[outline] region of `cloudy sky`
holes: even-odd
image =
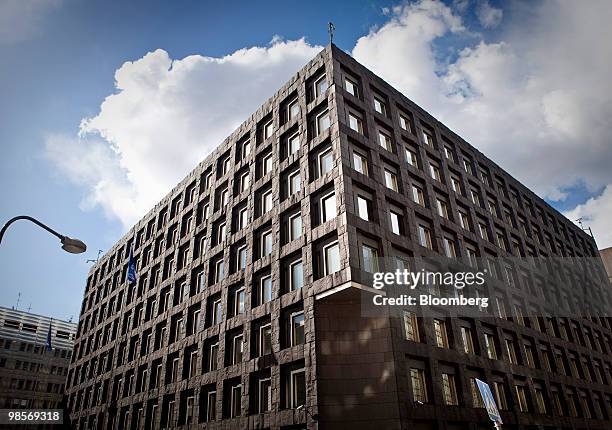
[[[392,2],[273,2],[226,6],[223,2],[124,2],[61,0],[7,0],[0,2],[0,142],[2,149],[0,180],[2,221],[21,213],[35,215],[66,234],[80,237],[90,246],[86,256],[63,254],[52,237],[26,223],[13,225],[0,247],[0,306],[14,306],[21,292],[19,308],[66,319],[78,315],[86,273],[98,249],[106,250],[257,107],[327,43],[326,24],[331,19],[337,27],[335,43],[414,100],[573,220],[581,216],[592,228],[600,249],[612,245],[612,49],[612,2],[591,0],[588,8],[569,1],[510,1],[476,0]]]

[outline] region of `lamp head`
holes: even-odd
[[[85,243],[78,239],[74,239],[64,236],[61,241],[62,245],[62,249],[63,249],[67,252],[71,253],[76,254],[82,253],[86,251],[87,247]]]

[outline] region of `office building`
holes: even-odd
[[[0,408],[9,409],[60,409],[65,388],[65,384],[76,332],[76,324],[22,311],[0,307],[0,388]],[[47,347],[47,338],[51,325],[51,351]]]
[[[601,292],[600,317],[564,316],[544,318],[576,298],[567,284],[555,278],[555,291],[543,291],[540,279],[525,268],[513,278],[491,280],[483,292],[495,302],[482,317],[451,318],[441,310],[437,317],[421,317],[410,312],[362,316],[361,300],[371,289],[371,274],[401,260],[433,255],[487,259],[495,266],[505,257],[525,260],[561,256],[599,260],[594,240],[453,132],[334,45],[326,47],[223,142],[92,267],[87,280],[68,385],[70,416],[78,429],[196,428],[229,429],[488,429],[492,427],[475,390],[475,377],[490,383],[501,409],[505,429],[610,429],[612,412],[612,325],[604,310],[611,308],[607,291]],[[125,282],[131,244],[137,261],[137,283],[132,286]]]

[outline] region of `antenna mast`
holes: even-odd
[[[333,42],[334,33],[335,29],[335,26],[331,20],[328,24],[328,28],[329,42],[331,45]]]

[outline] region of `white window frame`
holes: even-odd
[[[305,343],[305,315],[304,311],[295,311],[297,312],[292,312],[289,317],[290,329],[290,345],[291,347],[303,344],[301,343],[297,343],[296,340],[296,335],[294,329],[294,318],[301,315],[303,320],[302,324],[304,335],[303,333],[304,341]]]
[[[302,235],[302,230],[303,228],[301,216],[301,212],[299,212],[289,217],[288,222],[288,231],[289,241],[292,241],[297,239],[301,237]],[[294,236],[294,224],[293,226],[294,221],[299,218],[300,227],[298,236]]]
[[[272,231],[273,230],[269,229],[262,232],[260,238],[260,250],[261,256],[262,258],[271,255],[273,250],[273,244]],[[269,252],[266,251],[268,251],[267,246],[267,240],[269,237],[270,243]]]
[[[288,187],[289,195],[293,195],[300,191],[301,187],[301,177],[300,172],[301,171],[297,170],[293,172],[291,172],[288,176]],[[294,181],[297,176],[299,184],[298,182],[297,187],[296,189],[296,184],[294,184]]]
[[[340,267],[340,263],[339,261],[339,266],[337,271],[330,271],[328,257],[328,250],[329,250],[335,247],[338,249],[338,257],[340,260],[340,252],[339,245],[338,241],[335,241],[331,243],[324,246],[323,246],[322,250],[323,256],[323,263],[324,275],[326,276],[335,273],[341,269]]]
[[[299,117],[300,111],[298,98],[297,97],[293,99],[287,104],[287,120],[290,121],[294,119],[295,118]],[[293,113],[293,107],[297,105],[297,111],[294,115]]]
[[[262,277],[261,277],[259,281],[259,299],[260,305],[268,302],[272,300],[273,292],[273,286],[272,279],[271,275],[267,275]],[[265,280],[269,280],[270,295],[270,299],[266,301],[265,292]]]
[[[333,170],[333,153],[332,148],[328,148],[328,149],[320,153],[317,158],[318,160],[318,169],[319,177],[321,177],[330,172]],[[331,165],[330,170],[324,172],[323,165],[324,167],[323,159],[328,156],[332,157],[331,158]]]
[[[263,126],[263,134],[264,140],[266,140],[271,137],[274,131],[274,126],[273,119],[268,120]]]
[[[273,207],[273,197],[272,190],[268,190],[262,194],[262,214],[265,214],[271,211]],[[268,208],[267,206],[268,196],[270,199],[270,204]]]
[[[315,119],[315,131],[317,136],[319,135],[331,127],[331,119],[329,113],[329,109],[328,111],[327,109],[317,115]],[[328,126],[325,128],[322,127],[322,121],[325,116],[327,116]]]
[[[245,269],[248,263],[248,256],[247,252],[248,248],[246,244],[240,246],[237,250],[237,270],[241,270]],[[242,255],[244,255],[244,263],[243,265]]]
[[[337,216],[337,202],[335,196],[335,191],[331,191],[320,198],[320,215],[321,223],[325,223],[325,222],[329,221]],[[328,216],[325,209],[326,207],[325,202],[333,196],[334,202],[334,212],[333,216]]]
[[[368,162],[367,157],[356,151],[353,151],[353,165],[355,170],[360,173],[366,175],[364,176],[368,176]],[[361,169],[357,169],[357,159],[361,165]]]
[[[288,155],[292,155],[298,152],[300,148],[299,131],[288,137],[287,142],[287,153]],[[295,142],[293,141],[297,141],[297,148],[294,152],[292,149],[292,142]]]
[[[294,277],[293,271],[294,267],[298,265],[298,264],[302,266],[302,278],[301,285],[299,288],[303,288],[304,281],[303,278],[303,266],[302,259],[299,259],[294,261],[289,264],[289,277],[288,282],[289,280],[290,291],[295,291],[297,288],[294,284],[293,275]]]
[[[315,96],[318,97],[325,93],[329,87],[329,83],[326,82],[325,90],[321,91],[320,86],[320,85],[323,81],[327,81],[327,78],[325,74],[321,76],[314,82],[314,84]]]
[[[272,327],[270,322],[259,327],[259,333],[258,352],[260,357],[268,354],[272,352],[272,340],[271,342],[272,331],[271,333]],[[270,329],[270,339],[269,352],[265,354],[265,338],[264,333],[266,329]]]

